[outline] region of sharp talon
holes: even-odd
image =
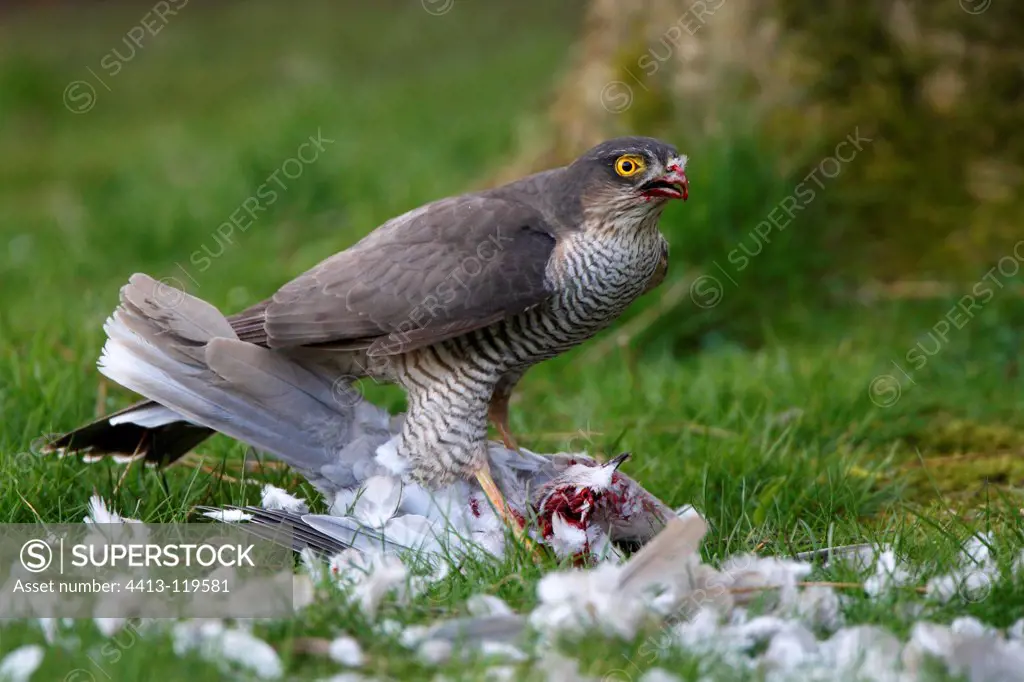
[[[513,450],[519,453],[520,449],[512,434],[510,433],[508,429],[501,425],[499,425],[498,429],[505,447],[510,450]]]

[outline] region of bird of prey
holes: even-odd
[[[396,452],[403,421],[357,395],[350,401],[337,401],[330,376],[275,351],[236,339],[227,320],[210,305],[184,293],[172,308],[143,294],[155,290],[156,281],[137,275],[122,291],[122,302],[105,326],[108,337],[100,362],[101,371],[111,379],[160,403],[158,409],[177,419],[185,417],[208,428],[221,431],[283,461],[304,476],[322,494],[330,513],[310,514],[307,504],[290,496],[265,495],[263,507],[241,509],[255,523],[246,527],[258,534],[283,525],[291,531],[282,538],[298,549],[309,547],[331,556],[349,547],[359,550],[402,549],[438,553],[482,550],[501,557],[506,546],[504,529],[477,481],[455,481],[448,486],[427,488],[403,477],[410,463]],[[523,524],[523,534],[554,551],[557,557],[585,562],[604,553],[611,542],[620,548],[633,548],[651,539],[674,513],[619,469],[628,452],[601,464],[582,452],[544,456],[487,441],[484,447],[489,467],[512,515]],[[210,513],[225,520],[223,511]]]
[[[270,298],[229,318],[217,333],[276,353],[343,384],[365,376],[400,384],[408,393],[408,406],[397,442],[398,455],[411,462],[410,478],[433,488],[474,475],[498,509],[504,508],[486,459],[487,424],[492,420],[510,448],[515,446],[508,427],[508,397],[528,368],[582,343],[612,322],[637,298],[666,276],[668,245],[657,226],[667,200],[688,198],[687,159],[671,145],[653,138],[623,137],[598,144],[569,165],[532,175],[503,186],[435,201],[390,220],[353,245],[284,285]],[[212,431],[185,413],[170,414],[157,403],[145,401],[53,440],[49,450],[117,453],[165,463],[177,459],[209,435]],[[159,299],[172,308],[181,292],[138,276],[122,292],[122,303],[150,313],[159,322]],[[234,381],[259,392],[258,376]],[[176,330],[186,342],[196,330],[186,326]]]

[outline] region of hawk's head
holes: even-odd
[[[643,216],[651,212],[659,212],[669,199],[688,199],[688,181],[685,171],[688,157],[682,155],[670,144],[648,137],[623,137],[606,141],[589,150],[567,167],[566,171],[579,193],[584,213]]]

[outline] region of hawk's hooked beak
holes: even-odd
[[[688,200],[688,179],[685,173],[686,156],[672,158],[666,166],[666,172],[641,186],[644,196]]]

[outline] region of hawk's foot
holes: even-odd
[[[513,535],[531,552],[535,561],[539,561],[540,555],[538,548],[525,531],[525,522],[516,516],[508,505],[504,496],[491,476],[489,465],[485,462],[481,468],[476,472],[475,476],[488,500],[493,506],[497,514],[512,531]]]

